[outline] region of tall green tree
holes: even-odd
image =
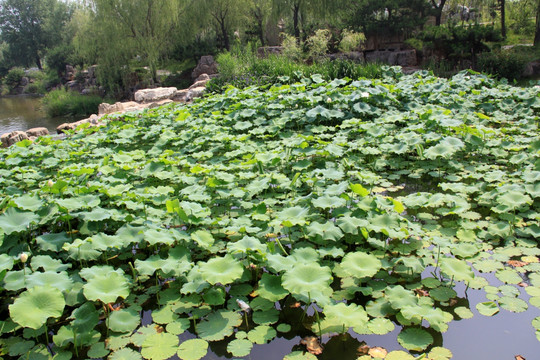
[[[431,0],[431,3],[433,8],[435,19],[435,23],[436,27],[441,25],[441,21],[444,8],[447,0],[441,0],[437,1],[435,0]]]
[[[540,0],[537,1],[536,14],[536,24],[535,28],[534,45],[536,47],[540,47]]]
[[[70,7],[64,2],[56,0],[4,0],[0,2],[0,36],[3,41],[9,45],[8,55],[16,65],[30,66],[34,63],[38,68],[42,69],[42,60],[45,55],[47,50],[61,43],[64,29],[71,16]]]

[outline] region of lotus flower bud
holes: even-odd
[[[21,262],[24,263],[26,263],[28,259],[28,255],[25,253],[21,253],[19,257]]]
[[[49,187],[53,187],[54,186],[54,182],[51,180],[49,180],[47,184]]]
[[[238,304],[242,311],[246,312],[246,313],[250,311],[251,309],[249,305],[245,302],[243,300],[237,299],[236,300],[237,304]]]

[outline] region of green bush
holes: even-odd
[[[46,94],[42,101],[47,114],[52,117],[69,115],[74,116],[86,116],[97,113],[99,104],[103,103],[103,99],[99,96],[93,95],[83,95],[63,89],[52,91]]]
[[[23,69],[19,67],[15,67],[10,70],[6,76],[4,81],[7,86],[11,89],[17,87],[20,83],[25,74]]]
[[[325,29],[320,29],[315,32],[315,34],[309,37],[306,42],[308,51],[307,54],[309,59],[316,59],[322,57],[328,52],[329,42],[331,38],[331,34],[329,30]]]
[[[355,51],[359,50],[362,46],[366,39],[365,35],[362,33],[357,33],[352,30],[344,29],[341,35],[341,40],[339,43],[339,50],[343,52],[348,52]]]
[[[505,78],[511,80],[522,78],[521,77],[528,60],[518,54],[501,51],[496,52],[484,53],[479,56],[477,64],[479,71],[490,74],[498,78]]]

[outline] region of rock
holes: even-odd
[[[97,65],[93,65],[88,68],[88,77],[92,79],[96,77],[96,75]]]
[[[66,83],[65,86],[68,90],[73,91],[79,92],[80,90],[80,84],[75,80],[73,80]]]
[[[177,101],[184,102],[189,92],[189,90],[185,89],[181,90],[178,90],[172,98],[172,100]]]
[[[209,76],[208,79],[209,80],[203,80],[197,81],[188,88],[191,89],[192,89],[200,87],[206,87],[206,85],[210,80]]]
[[[524,70],[522,74],[523,77],[530,77],[538,75],[540,75],[540,60],[537,60],[530,62],[526,65]]]
[[[134,95],[135,101],[140,103],[144,103],[155,102],[166,99],[169,99],[174,96],[174,95],[178,89],[174,87],[167,88],[161,88],[138,90]]]
[[[194,82],[196,83],[200,81],[206,81],[211,80],[211,78],[208,74],[205,73],[201,74],[197,79],[196,78]]]
[[[4,147],[8,147],[16,143],[17,142],[28,139],[28,135],[23,131],[15,131],[10,133],[4,134],[1,136],[1,140],[2,144]]]
[[[102,116],[108,114],[128,111],[129,108],[131,110],[140,108],[140,104],[136,102],[128,102],[120,103],[122,102],[118,102],[114,104],[103,103],[99,105],[98,110],[98,116]]]
[[[40,136],[44,136],[49,135],[49,132],[47,128],[43,127],[39,127],[37,128],[33,128],[26,131],[27,136],[36,138]]]
[[[170,99],[166,99],[153,103],[150,104],[146,107],[150,109],[162,106],[173,102],[174,101]]]
[[[208,55],[206,56],[202,56],[196,68],[193,70],[192,75],[192,79],[197,79],[200,75],[205,73],[209,75],[217,74],[218,72],[218,66],[214,59],[212,55]]]
[[[28,77],[25,76],[21,78],[19,85],[23,87],[29,84],[29,82],[30,82]]]
[[[80,125],[88,123],[92,126],[97,126],[101,117],[97,115],[93,114],[89,118],[85,119],[72,123],[65,123],[57,127],[57,133],[60,134],[64,133],[65,131],[72,130],[76,129]]]
[[[374,62],[383,63],[391,65],[408,66],[417,66],[416,50],[412,49],[413,50],[387,51],[371,51],[365,53],[366,62]]]
[[[205,87],[195,87],[197,88],[190,89],[186,95],[185,99],[186,103],[187,101],[191,101],[195,98],[202,97],[206,89]]]

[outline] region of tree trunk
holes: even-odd
[[[540,47],[540,0],[538,0],[538,2],[536,14],[536,28],[534,40],[534,46],[536,47]]]
[[[436,3],[435,0],[432,0],[432,5],[435,10],[435,24],[436,26],[440,26],[442,21],[442,15],[445,4],[447,0],[441,0],[439,4]]]
[[[501,15],[501,34],[504,40],[505,38],[506,40],[506,32],[505,13],[505,4],[506,0],[499,0]]]
[[[227,51],[230,51],[230,42],[229,37],[225,24],[225,19],[223,19],[220,24],[223,39],[224,43],[224,46]]]
[[[35,56],[36,66],[37,66],[39,70],[43,70],[42,63],[40,58],[39,55],[36,54]]]
[[[293,19],[294,35],[298,42],[300,41],[300,37],[299,20],[299,14],[300,8],[299,4],[294,4],[293,9]]]

